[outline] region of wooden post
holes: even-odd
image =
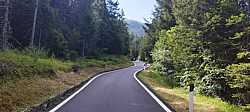
[[[190,92],[189,97],[189,112],[193,112],[194,110],[194,84],[190,84],[189,91]]]

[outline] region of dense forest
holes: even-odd
[[[9,16],[8,27],[0,39],[1,51],[7,51],[11,49],[24,50],[44,51],[48,52],[49,57],[55,57],[67,60],[75,60],[81,57],[98,57],[106,55],[129,55],[132,59],[136,59],[137,57],[152,64],[151,70],[162,75],[167,79],[172,79],[177,86],[187,87],[191,84],[195,84],[195,90],[199,93],[209,96],[216,97],[233,104],[241,105],[250,104],[250,11],[249,0],[156,0],[158,4],[153,14],[154,16],[151,22],[146,23],[144,29],[146,33],[143,38],[137,39],[129,34],[123,10],[119,9],[119,3],[112,0],[15,0],[10,0],[8,18]],[[0,10],[1,15],[6,15],[5,11]],[[3,30],[2,25],[5,20],[0,22],[1,30]]]
[[[250,103],[250,24],[249,20],[250,14],[249,0],[157,0],[158,5],[154,13],[154,17],[152,23],[147,23],[146,36],[141,41],[142,46],[140,53],[141,58],[152,63],[152,70],[171,80],[175,80],[177,86],[182,86],[187,87],[191,84],[195,84],[195,90],[200,93],[209,96],[217,97],[230,103],[242,105]]]
[[[43,112],[51,110],[56,103],[55,102],[59,103],[67,98],[81,86],[81,84],[85,84],[91,77],[102,72],[127,67],[132,64],[127,56],[129,53],[129,34],[126,21],[124,17],[124,12],[120,9],[118,1],[108,0],[22,0],[0,0],[0,88],[0,112],[13,112],[26,111],[37,112],[35,107],[39,108],[40,103],[43,107],[38,112]],[[46,104],[49,102],[53,102],[53,104]],[[44,101],[45,106],[43,106]]]
[[[17,49],[21,50],[26,49],[30,49],[43,50],[50,53],[48,54],[51,56],[67,59],[74,59],[78,57],[91,56],[98,56],[102,54],[119,55],[124,55],[128,53],[128,43],[129,35],[127,30],[127,26],[125,21],[123,11],[118,8],[119,3],[111,0],[103,1],[105,0],[31,0],[10,0],[9,25],[8,32],[7,41],[4,43],[4,39],[1,38],[1,44],[6,44],[7,46],[3,47],[3,49]],[[34,36],[31,35],[34,31]],[[37,14],[35,13],[37,8]]]

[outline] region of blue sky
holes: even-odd
[[[144,18],[149,19],[151,16],[152,18],[152,13],[156,4],[156,1],[154,0],[118,0],[120,4],[120,8],[124,9],[125,14],[126,18],[139,21],[141,22],[145,22],[144,19]]]

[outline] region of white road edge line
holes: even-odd
[[[146,91],[159,105],[167,112],[172,112],[158,97],[145,86],[137,77],[137,75],[139,72],[144,70],[145,69],[140,69],[140,70],[135,72],[134,75],[135,80],[143,87]]]
[[[119,70],[116,70],[108,72],[102,73],[96,76],[89,81],[82,87],[80,89],[70,96],[65,100],[51,110],[48,112],[55,112],[68,102],[78,94],[82,91],[91,83],[96,79],[101,76],[107,74],[117,71],[121,70],[122,69],[117,69]]]
[[[107,74],[117,71],[122,70],[120,69],[118,70],[116,70],[108,72],[103,73],[96,76],[89,81],[82,87],[77,91],[65,100],[48,112],[55,112],[68,102],[83,90],[91,83],[96,79],[101,76]],[[162,101],[153,94],[154,93],[150,91],[137,77],[137,73],[139,73],[139,72],[144,70],[145,69],[141,69],[139,70],[134,73],[134,77],[137,82],[145,89],[148,94],[150,94],[150,95],[163,109],[167,112],[172,112]],[[128,68],[130,68],[129,66]]]

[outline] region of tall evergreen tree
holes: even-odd
[[[59,57],[63,57],[72,58],[82,56],[94,56],[103,54],[127,54],[128,50],[128,36],[126,24],[124,21],[124,18],[121,11],[118,7],[118,2],[99,0],[45,0],[41,1],[39,0],[39,6],[37,19],[37,23],[34,41],[34,46],[40,49],[41,48],[45,49],[49,51],[50,55],[54,55]],[[31,31],[35,7],[35,1],[30,1],[24,0],[22,1],[12,0],[13,7],[11,19],[11,25],[13,29],[13,38],[10,39],[10,43],[11,43],[15,46],[13,47],[22,49],[27,47],[30,42]]]
[[[153,55],[153,69],[156,71],[169,77],[174,74],[175,78],[182,85],[186,86],[192,83],[196,83],[198,91],[204,94],[212,96],[219,97],[224,100],[237,104],[243,104],[250,103],[248,99],[250,98],[249,92],[250,82],[247,70],[250,66],[249,61],[249,18],[247,8],[241,6],[240,1],[232,0],[172,0],[172,2],[168,3],[168,6],[172,6],[170,10],[160,10],[164,13],[156,13],[159,15],[153,19],[156,20],[160,17],[164,17],[166,14],[168,18],[172,17],[176,21],[176,25],[159,26],[155,25],[154,21],[149,26],[147,33],[152,38],[147,38],[155,40]],[[168,13],[171,9],[172,13]],[[161,1],[162,5],[165,3]]]

